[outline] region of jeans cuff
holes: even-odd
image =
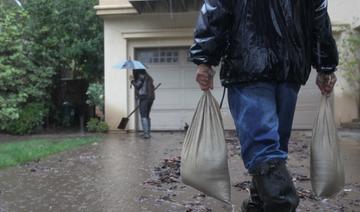
[[[254,176],[255,175],[265,175],[271,171],[275,169],[279,166],[286,163],[286,161],[285,159],[275,158],[264,162],[260,162],[254,166],[255,167],[249,169],[249,171],[250,175]]]

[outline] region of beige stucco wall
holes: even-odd
[[[129,1],[127,0],[100,0],[99,3],[99,5],[122,5],[129,4]]]
[[[134,107],[134,93],[129,84],[127,78],[128,72],[114,69],[114,65],[129,56],[133,56],[133,50],[137,45],[148,46],[158,46],[191,44],[192,29],[197,16],[196,12],[170,15],[168,14],[155,14],[139,15],[131,6],[127,0],[100,0],[100,5],[96,6],[97,13],[104,18],[105,66],[105,116],[106,122],[110,125],[110,129],[114,130],[121,119],[121,117],[125,117]],[[360,17],[360,0],[329,0],[329,13],[335,25],[350,25],[349,29],[343,30],[341,26],[337,32],[338,42],[352,28],[357,27],[358,23],[357,18]],[[342,70],[337,73],[339,80],[334,93],[335,117],[338,124],[352,120],[358,116],[357,104],[355,95],[351,93],[346,81],[342,77]],[[129,124],[129,129],[135,129],[135,117],[133,116]]]
[[[338,24],[351,24],[352,27],[356,27],[359,26],[360,22],[360,1],[358,0],[329,0],[329,6],[328,10],[332,19],[333,23]]]
[[[127,58],[126,49],[126,41],[121,37],[121,33],[116,26],[117,25],[116,21],[106,21],[104,25],[104,35],[105,53],[104,51],[105,61],[104,59],[105,65],[104,79],[105,87],[105,121],[109,124],[111,129],[115,129],[120,120],[120,118],[125,116],[128,113],[126,109],[128,104],[127,91],[128,83],[126,74],[126,71],[122,71],[114,69],[113,66],[117,63],[121,61],[121,59]],[[120,115],[121,117],[114,117]]]

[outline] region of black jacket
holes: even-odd
[[[261,81],[284,81],[305,84],[309,76],[312,66],[321,72],[332,73],[338,64],[338,51],[332,35],[331,25],[327,11],[327,0],[205,0],[199,16],[194,35],[194,43],[190,50],[190,57],[194,63],[199,64],[218,65],[222,57],[223,61],[220,76],[223,85],[234,83]]]
[[[155,99],[154,87],[153,83],[153,79],[147,74],[139,74],[135,79],[131,81],[131,83],[136,89],[136,97],[140,99],[148,99],[152,100]]]

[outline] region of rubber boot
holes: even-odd
[[[147,118],[148,127],[145,133],[144,134],[144,138],[148,139],[149,138],[151,137],[151,119],[149,118]]]
[[[145,139],[149,139],[150,137],[150,123],[148,118],[141,118],[142,125],[143,129],[143,136]]]
[[[297,207],[299,203],[299,197],[298,197],[291,177],[288,171],[284,160],[278,160],[276,161],[270,161],[263,164],[259,166],[254,170],[250,172],[253,177],[253,181],[260,198],[263,202],[264,212],[295,212]]]
[[[252,180],[250,187],[250,198],[247,199],[242,202],[241,209],[242,212],[262,212],[264,211],[263,207],[263,203],[261,199],[260,198],[253,181]]]

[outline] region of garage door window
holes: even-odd
[[[146,64],[169,64],[178,63],[179,59],[179,52],[177,49],[163,48],[150,49],[146,48],[148,49],[137,49],[136,54],[135,56],[137,60],[139,60],[145,63]]]

